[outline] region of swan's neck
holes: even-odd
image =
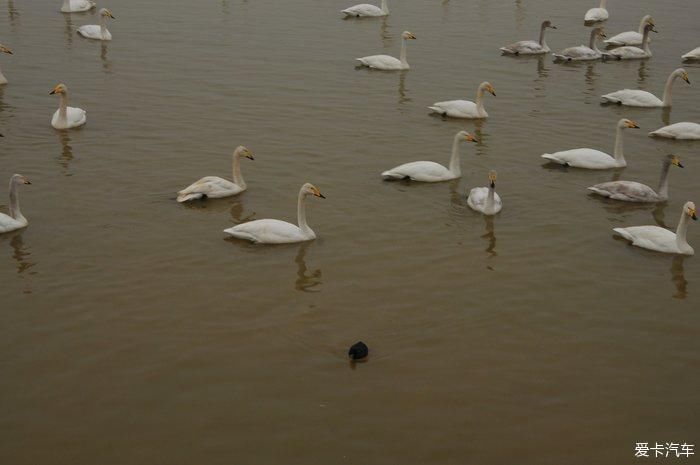
[[[485,88],[481,85],[477,88],[476,101],[477,111],[479,115],[483,114],[485,111],[483,104],[483,100]]]
[[[1,69],[0,71],[0,84],[8,83],[7,82],[7,80],[4,75],[3,76]]]
[[[668,180],[669,172],[671,164],[669,161],[664,161],[660,177],[659,186],[657,192],[659,198],[665,201],[668,197]]]
[[[307,194],[303,190],[299,192],[298,203],[298,225],[303,234],[307,236],[314,234],[310,227],[308,226],[306,218],[306,200]]]
[[[597,41],[597,30],[592,30],[591,33],[589,41],[589,48],[597,52],[599,52],[599,50],[596,43]]]
[[[676,243],[679,250],[689,247],[689,244],[687,243],[686,236],[688,224],[688,215],[686,214],[684,209],[681,215],[676,232]]]
[[[539,44],[544,48],[546,48],[545,37],[546,26],[545,28],[544,24],[541,28],[539,39]]]
[[[491,212],[494,210],[495,206],[495,187],[491,184],[490,183],[488,193],[484,209],[485,212]]]
[[[644,29],[646,25],[646,17],[644,17],[640,22],[639,28],[638,29],[638,33],[642,35],[644,34]]]
[[[600,4],[599,7],[605,9],[606,7],[606,0],[600,0]]]
[[[63,0],[63,4],[62,9],[65,10],[69,10],[70,8],[70,0]]]
[[[649,47],[650,30],[649,29],[645,29],[643,33],[642,45],[642,49],[646,52],[645,53],[649,54],[651,53]]]
[[[400,57],[401,64],[405,67],[408,67],[408,65],[406,57],[407,39],[403,39],[401,48]]]
[[[233,182],[237,185],[244,189],[246,188],[246,184],[242,176],[240,166],[240,157],[238,154],[234,154],[232,164],[232,172]]]
[[[382,0],[381,7],[382,12],[386,15],[387,14],[389,14],[389,8],[388,10],[387,0]]]
[[[107,29],[106,28],[106,21],[107,17],[106,15],[102,15],[101,17],[100,24],[100,30],[101,36],[103,39],[105,38]]]
[[[624,164],[625,162],[623,151],[623,129],[621,126],[617,126],[616,137],[614,151],[614,155],[615,161],[620,164]]]
[[[12,180],[10,183],[10,201],[9,212],[11,217],[15,220],[24,222],[26,220],[23,216],[20,210],[19,203],[17,188],[18,184]]]
[[[673,83],[678,76],[673,72],[668,78],[665,86],[662,101],[663,99],[663,106],[667,107],[672,105],[672,87]]]
[[[459,151],[459,147],[460,135],[456,135],[453,142],[452,152],[449,165],[449,171],[456,177],[461,177],[460,156]]]
[[[66,90],[64,92],[60,94],[59,118],[60,122],[64,123],[68,122],[67,121],[68,95]]]

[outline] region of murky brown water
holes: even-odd
[[[611,227],[655,223],[674,227],[684,201],[700,201],[698,144],[654,141],[645,135],[669,121],[700,121],[700,65],[687,65],[693,87],[677,82],[673,112],[599,106],[599,95],[630,86],[660,94],[668,74],[680,64],[680,55],[700,44],[697,25],[700,3],[691,1],[610,0],[609,34],[636,28],[643,13],[653,13],[660,33],[653,38],[654,58],[645,62],[554,65],[550,58],[514,59],[498,56],[499,45],[537,37],[539,22],[547,16],[560,28],[547,36],[551,48],[560,49],[587,41],[582,17],[595,1],[391,1],[388,20],[342,21],[338,11],[353,1],[124,1],[111,4],[113,42],[105,46],[78,38],[75,27],[97,21],[96,13],[59,15],[60,1],[0,1],[0,41],[16,52],[0,58],[9,85],[0,88],[0,177],[3,186],[14,171],[34,181],[21,192],[22,210],[31,222],[26,231],[0,236],[0,408],[0,462],[10,464],[330,464],[492,464],[633,463],[635,441],[700,441],[700,258],[674,258],[633,248],[612,237]],[[671,173],[670,202],[662,207],[636,207],[590,198],[584,188],[621,174],[544,168],[540,153],[583,146],[612,150],[615,121],[624,115],[636,119],[643,130],[626,132],[627,167],[621,177],[656,184],[662,155],[674,151],[687,166]],[[296,191],[305,180],[315,183],[328,198],[310,201],[309,222],[320,238],[304,245],[265,247],[225,239],[222,230],[241,221],[268,217],[295,220]],[[379,172],[403,162],[427,158],[447,163],[453,134],[463,128],[476,133],[482,144],[464,147],[461,181],[426,186],[381,182]],[[242,166],[250,190],[239,197],[190,205],[177,205],[174,192],[202,175],[230,175],[230,153],[238,143],[251,147],[257,159]],[[499,95],[485,102],[491,118],[482,124],[429,117],[425,106],[441,99],[470,98],[481,80],[491,80]],[[488,169],[497,169],[504,211],[491,222],[466,207],[465,189],[486,183]],[[68,83],[72,104],[88,110],[88,124],[80,130],[58,133],[48,123],[59,102],[47,93],[59,80]],[[353,57],[379,53],[397,54],[405,28],[419,37],[408,45],[409,72],[385,74],[354,69]],[[348,346],[361,338],[372,348],[371,360],[352,369],[344,358]],[[700,228],[692,223],[688,240],[700,248]]]

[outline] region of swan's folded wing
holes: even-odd
[[[664,252],[673,253],[677,252],[676,237],[675,233],[664,228],[656,226],[635,226],[637,227],[619,228],[615,228],[614,230],[637,246],[648,249]]]
[[[489,190],[487,187],[474,187],[470,192],[467,200],[470,205],[475,209],[482,210],[486,202]]]
[[[418,181],[429,182],[441,181],[453,177],[447,168],[437,163],[430,161],[417,161],[403,164],[382,173],[382,177],[386,179],[410,179]]]
[[[658,196],[654,190],[648,186],[639,182],[627,181],[614,181],[597,184],[588,188],[590,190],[598,194],[617,200],[639,202],[654,202],[659,200]]]
[[[501,48],[501,50],[507,53],[517,53],[528,54],[539,53],[544,50],[542,46],[538,42],[530,40],[526,40],[513,43]]]
[[[224,230],[226,233],[239,238],[261,243],[285,243],[296,242],[312,239],[304,236],[298,226],[292,224],[284,221],[273,219],[262,219],[240,224],[231,228]]]
[[[368,4],[358,4],[341,11],[343,13],[349,16],[377,16],[383,14],[382,10],[374,5]]]
[[[198,193],[209,196],[222,191],[229,191],[239,186],[223,178],[212,176],[207,176],[196,181],[184,189],[178,192],[178,194],[185,195],[187,194]]]
[[[652,136],[664,137],[689,140],[696,140],[700,139],[700,124],[689,122],[681,122],[666,126],[649,133]]]
[[[375,55],[358,58],[356,59],[364,65],[372,68],[385,69],[399,69],[401,66],[401,62],[397,58],[387,55]]]
[[[646,107],[653,106],[658,106],[664,103],[651,93],[640,90],[625,89],[601,96],[603,99],[610,102],[619,103],[630,106]]]

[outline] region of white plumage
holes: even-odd
[[[206,198],[222,198],[236,195],[246,190],[247,186],[242,176],[240,168],[240,158],[243,157],[254,160],[253,154],[245,147],[239,145],[235,150],[232,156],[232,176],[233,182],[224,178],[213,176],[204,177],[200,179],[184,189],[178,192],[177,201],[181,203],[191,200]]]
[[[622,228],[615,228],[612,230],[631,242],[635,246],[659,252],[689,255],[694,255],[694,250],[688,243],[686,237],[688,222],[688,217],[697,220],[696,208],[694,202],[687,202],[683,207],[682,214],[675,233],[664,228],[656,226],[642,226]]]
[[[387,55],[378,55],[368,56],[356,59],[364,66],[375,69],[391,71],[394,70],[405,70],[410,68],[406,58],[406,43],[408,39],[417,39],[413,34],[405,30],[402,34],[402,42],[400,55],[400,59]]]
[[[692,122],[679,122],[661,128],[649,133],[650,136],[682,140],[700,140],[700,124]]]
[[[381,7],[376,6],[371,4],[359,4],[348,8],[341,11],[347,17],[376,17],[387,16],[389,13],[388,5],[387,4],[387,0],[382,0]]]
[[[670,107],[672,104],[672,87],[673,83],[677,78],[681,78],[690,85],[689,77],[684,68],[678,68],[671,73],[668,78],[664,89],[663,100],[659,98],[647,91],[626,89],[603,95],[602,97],[603,101],[629,106],[642,107]]]

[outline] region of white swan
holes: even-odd
[[[490,171],[489,175],[490,187],[478,187],[471,189],[467,201],[469,207],[486,215],[494,215],[501,211],[502,207],[502,202],[499,195],[495,191],[495,183],[497,176],[495,171]]]
[[[9,54],[13,54],[13,52],[9,48],[4,46],[0,43],[0,52],[2,53]],[[8,82],[5,76],[3,75],[1,69],[0,72],[0,85],[7,84]]]
[[[389,13],[388,5],[387,4],[387,0],[382,0],[381,4],[381,8],[374,5],[368,4],[359,4],[340,11],[348,17],[376,17],[387,16]]]
[[[267,219],[257,220],[237,225],[223,231],[234,237],[251,241],[255,243],[272,244],[277,244],[301,242],[311,240],[317,238],[314,232],[308,225],[306,219],[306,197],[310,195],[326,199],[319,190],[311,184],[307,183],[300,188],[298,199],[298,226],[287,222],[274,219]]]
[[[484,81],[478,86],[476,97],[476,103],[465,100],[457,100],[437,102],[427,108],[446,117],[447,116],[458,118],[487,118],[488,114],[485,110],[483,104],[484,91],[491,93],[494,97],[496,95],[494,87],[488,82]]]
[[[67,129],[77,127],[86,124],[86,114],[85,110],[78,108],[68,107],[68,90],[64,83],[58,83],[49,94],[59,94],[61,98],[59,108],[53,115],[51,123],[54,128],[59,129]]]
[[[638,31],[628,31],[620,33],[606,40],[605,43],[609,46],[641,45],[643,40],[643,34],[645,25],[648,24],[655,25],[651,15],[645,15],[641,20]]]
[[[214,176],[208,176],[200,179],[184,189],[178,192],[177,201],[181,203],[194,199],[213,198],[221,198],[236,195],[246,190],[247,186],[242,176],[240,168],[240,158],[243,157],[254,160],[253,154],[244,146],[239,146],[235,150],[232,156],[232,176],[233,182],[223,178]]]
[[[100,17],[100,25],[85,25],[81,26],[77,29],[77,33],[85,38],[106,41],[112,40],[112,35],[106,27],[106,22],[107,18],[116,19],[107,8],[103,8],[99,11]]]
[[[603,95],[602,98],[605,102],[617,103],[622,105],[638,107],[670,107],[672,104],[672,85],[676,78],[682,78],[686,83],[690,84],[689,78],[687,72],[682,68],[678,68],[670,74],[666,82],[662,100],[647,91],[626,89]]]
[[[551,20],[546,20],[541,24],[539,40],[537,41],[530,40],[520,41],[501,47],[500,49],[504,54],[523,55],[545,54],[551,51],[545,41],[545,32],[547,28],[557,29],[557,27],[552,25]]]
[[[685,61],[696,60],[700,60],[700,47],[698,47],[683,55],[682,56],[682,60]]]
[[[624,118],[619,120],[616,126],[617,127],[614,153],[614,157],[601,151],[588,148],[581,148],[558,152],[551,154],[543,154],[542,157],[556,163],[579,168],[594,169],[606,169],[622,167],[626,167],[626,161],[623,152],[623,138],[622,131],[627,128],[640,128],[634,121]]]
[[[671,164],[683,168],[683,166],[679,158],[674,155],[670,155],[664,158],[657,192],[647,185],[638,182],[628,181],[616,181],[597,184],[587,188],[596,194],[616,200],[634,202],[659,202],[668,200],[668,178]]]
[[[400,59],[387,55],[374,55],[355,59],[360,61],[361,65],[380,70],[405,70],[410,68],[410,67],[406,59],[406,46],[407,40],[411,39],[415,40],[416,38],[413,34],[405,30],[402,34],[402,42],[400,55]]]
[[[656,226],[644,226],[621,228],[613,228],[614,231],[626,239],[632,242],[635,246],[659,252],[680,254],[687,255],[693,255],[695,250],[687,243],[686,235],[688,224],[688,217],[697,220],[697,214],[694,202],[686,202],[683,207],[682,214],[675,233],[664,228]]]
[[[459,147],[460,141],[477,142],[475,138],[465,131],[460,131],[455,136],[453,142],[452,152],[449,164],[449,168],[431,161],[420,161],[403,164],[382,173],[382,177],[387,180],[402,179],[424,182],[437,182],[460,178],[461,174]]]
[[[0,212],[0,233],[5,233],[26,227],[28,225],[28,221],[22,214],[19,207],[19,202],[17,190],[18,186],[22,184],[32,184],[26,177],[19,174],[15,174],[11,177],[9,185],[10,195],[9,216]]]
[[[579,61],[596,60],[602,57],[602,53],[598,48],[596,42],[598,38],[606,38],[602,28],[595,28],[591,30],[589,40],[589,45],[587,46],[582,45],[574,47],[570,47],[553,54],[554,60],[557,61]]]
[[[584,18],[586,22],[594,22],[607,20],[609,18],[609,14],[606,8],[606,0],[600,0],[600,4],[598,8],[593,8],[588,10]]]
[[[611,58],[619,60],[650,58],[653,55],[649,47],[649,32],[659,32],[650,24],[646,24],[644,28],[641,47],[631,46],[623,46],[603,53],[603,58]]]
[[[650,136],[683,140],[700,140],[700,124],[691,122],[679,122],[661,128],[649,133]]]
[[[96,3],[92,1],[88,0],[64,0],[60,11],[65,13],[78,12],[82,12],[87,11],[95,7]]]

